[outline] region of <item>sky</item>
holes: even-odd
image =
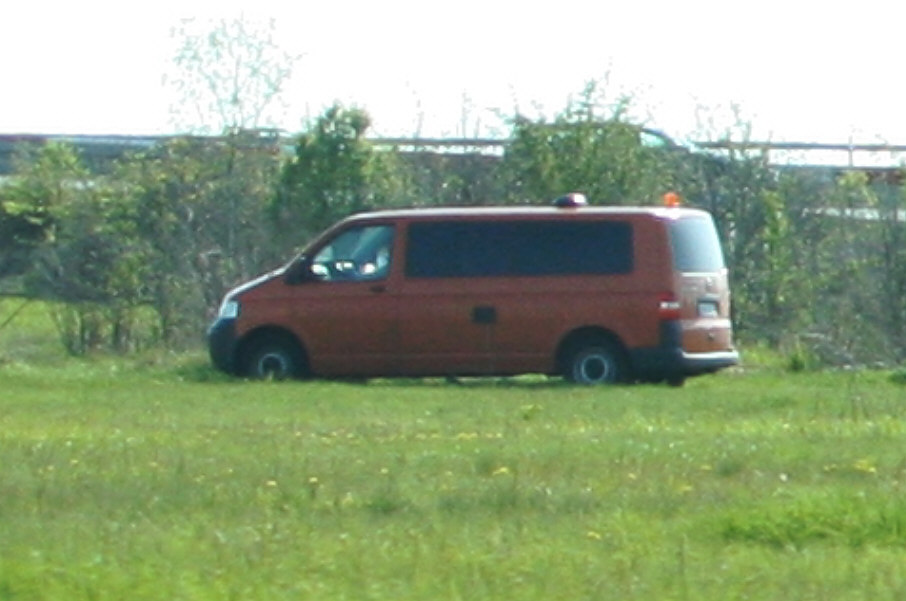
[[[170,113],[179,100],[163,78],[173,76],[176,41],[171,32],[187,18],[202,24],[238,18],[260,22],[273,18],[275,34],[288,53],[300,56],[283,96],[286,107],[272,125],[297,132],[333,102],[366,109],[373,119],[373,136],[506,136],[506,119],[520,113],[531,118],[554,118],[594,80],[606,104],[629,96],[632,119],[681,139],[715,139],[728,135],[760,140],[905,144],[902,23],[906,5],[876,0],[839,3],[804,0],[674,0],[556,0],[459,0],[455,2],[396,0],[270,1],[192,0],[140,3],[100,0],[32,0],[7,4],[0,13],[0,134],[27,133],[164,135],[177,132]]]

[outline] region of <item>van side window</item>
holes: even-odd
[[[406,258],[406,276],[415,278],[574,275],[627,274],[633,269],[632,227],[628,222],[612,221],[527,221],[483,222],[458,221],[413,223],[409,225]]]
[[[389,225],[374,225],[353,227],[342,232],[318,250],[312,261],[312,272],[324,281],[350,281],[377,280],[386,277],[390,268],[394,227]]]

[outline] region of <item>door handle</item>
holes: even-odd
[[[475,306],[472,311],[472,319],[473,323],[482,324],[494,324],[497,320],[496,308],[492,306]]]
[[[370,287],[370,291],[374,293],[382,293],[386,291],[386,287],[381,284],[377,284]]]

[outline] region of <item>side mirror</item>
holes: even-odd
[[[284,282],[289,285],[296,285],[312,279],[318,279],[312,275],[312,264],[309,258],[303,255],[294,260],[287,268],[284,275]]]

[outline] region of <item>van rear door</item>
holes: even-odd
[[[691,354],[733,351],[732,329],[730,317],[730,297],[727,271],[718,235],[712,219],[706,212],[685,212],[681,217],[668,221],[673,260],[679,315],[681,326],[681,345],[683,352]]]

